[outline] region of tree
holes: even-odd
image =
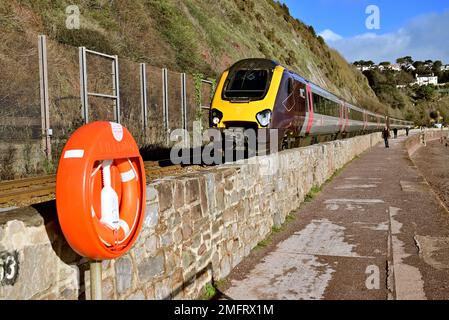
[[[406,57],[399,58],[395,61],[399,64],[413,64],[414,61],[413,60],[411,56],[404,56]]]
[[[392,64],[390,62],[386,61],[385,62],[381,62],[379,65],[386,67],[386,66],[390,66]]]
[[[414,91],[417,99],[420,100],[425,100],[429,101],[432,100],[433,97],[435,92],[435,87],[431,85],[426,85],[428,86],[418,86],[414,87]]]
[[[375,65],[376,64],[372,61],[371,60],[367,61],[363,60],[358,60],[360,61],[355,61],[353,64],[356,66],[365,66],[370,67]]]
[[[401,85],[407,85],[414,82],[415,80],[414,76],[408,72],[402,71],[398,73],[396,73],[396,84]]]
[[[443,65],[442,61],[438,60],[434,62],[432,67],[432,71],[435,75],[440,76],[441,74],[441,68]]]

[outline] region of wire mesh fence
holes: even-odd
[[[166,144],[166,132],[164,123],[163,100],[162,70],[163,69],[151,66],[146,66],[147,83],[147,87],[146,85],[148,99],[147,100],[147,107],[148,127],[146,130],[148,133],[145,143],[160,146]]]
[[[82,65],[80,57],[80,48],[72,47],[47,39],[45,40],[46,57],[41,56],[36,35],[23,35],[26,39],[15,41],[4,38],[0,33],[0,41],[11,42],[0,51],[0,80],[2,84],[0,88],[0,180],[7,180],[31,175],[55,172],[63,146],[74,131],[86,122],[86,114],[89,121],[117,121],[117,108],[119,108],[120,121],[132,134],[141,147],[170,148],[169,135],[170,131],[183,128],[185,116],[187,130],[192,131],[194,121],[202,121],[204,127],[208,126],[208,111],[214,83],[202,82],[198,76],[186,75],[184,83],[182,74],[167,70],[165,88],[163,68],[146,65],[144,70],[140,63],[121,58],[118,59],[119,89],[119,101],[107,97],[116,95],[114,79],[114,61],[95,54],[86,54],[85,87],[82,79]],[[48,87],[48,121],[45,122],[45,110],[44,87]],[[83,103],[83,91],[84,87],[88,93],[87,102]],[[44,58],[46,65],[46,76],[42,71]],[[185,89],[185,102],[183,93]]]
[[[54,41],[47,40],[48,81],[49,103],[49,126],[51,129],[51,161],[48,162],[46,170],[51,172],[54,171],[63,148],[68,139],[74,131],[84,123],[82,116],[82,112],[80,96],[79,59],[78,48],[62,45]]]
[[[122,59],[121,59],[119,64],[120,68],[120,104],[121,122],[131,133],[140,146],[146,144],[145,131],[143,130],[142,121],[141,88],[140,79],[140,65],[137,63]]]
[[[26,33],[20,35],[21,39],[11,39],[7,37],[7,33],[0,33],[0,40],[3,44],[0,54],[0,142],[0,179],[5,180],[12,179],[35,172],[40,167],[39,163],[42,157],[41,151],[41,117],[40,100],[38,43],[36,38],[32,38]]]

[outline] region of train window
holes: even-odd
[[[228,82],[224,91],[224,97],[234,99],[241,99],[256,100],[264,98],[268,90],[270,82],[272,72],[268,70],[237,70],[233,74],[228,75]]]
[[[312,94],[313,96],[314,112],[318,114],[326,114],[326,102],[324,98],[317,94],[314,93]]]
[[[357,110],[349,110],[351,111],[350,114],[349,118],[352,120],[363,121],[364,121],[363,117],[363,113]]]
[[[334,117],[340,117],[340,105],[336,102],[329,100],[331,104],[331,108],[332,112],[328,115],[330,115]]]
[[[333,101],[323,97],[315,93],[313,93],[314,112],[318,114],[326,115],[336,117],[340,117],[340,105],[337,103]]]

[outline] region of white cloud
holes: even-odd
[[[383,34],[366,33],[349,38],[343,38],[331,30],[327,29],[321,33],[323,37],[330,46],[341,52],[348,61],[362,60],[372,60],[376,62],[387,61],[394,61],[399,57],[410,55],[416,60],[442,60],[446,63],[449,63],[449,10],[441,14],[431,14],[416,18],[408,23],[407,25],[395,32]]]
[[[320,36],[327,42],[329,42],[338,41],[343,39],[343,37],[337,34],[331,30],[329,29],[327,29],[323,31],[318,35]]]

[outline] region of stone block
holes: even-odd
[[[117,287],[117,292],[121,295],[125,293],[132,288],[133,276],[133,267],[132,262],[129,256],[125,255],[115,261],[115,272]]]
[[[145,296],[143,292],[140,290],[136,292],[127,297],[126,300],[145,300]]]
[[[158,194],[159,204],[159,208],[160,212],[163,212],[169,209],[173,206],[173,197],[172,186],[172,182],[166,181],[165,180],[155,185]]]
[[[159,219],[159,207],[158,203],[152,203],[146,206],[146,212],[144,222],[144,226],[149,228],[153,228],[158,225]]]
[[[158,200],[158,196],[157,191],[154,186],[155,185],[148,185],[146,189],[146,200],[148,203],[153,202],[157,202]]]
[[[182,181],[178,181],[175,183],[174,192],[174,196],[173,200],[174,202],[174,206],[175,210],[177,210],[185,205],[185,189],[184,182]]]
[[[165,271],[165,265],[164,254],[161,252],[154,257],[149,257],[140,262],[137,266],[139,279],[142,282],[148,282],[153,281],[155,277],[162,275]]]
[[[144,245],[145,247],[145,249],[149,256],[154,256],[159,248],[159,241],[157,236],[156,235],[152,235],[147,238]]]
[[[186,203],[189,204],[199,200],[200,199],[199,190],[199,183],[198,179],[187,180],[185,187],[186,189]]]
[[[108,278],[102,281],[102,296],[103,300],[114,300],[115,298],[114,280],[112,278]]]
[[[167,278],[163,280],[156,283],[155,286],[155,298],[158,300],[164,300],[171,299],[171,295],[170,280],[171,279]]]
[[[190,239],[193,233],[193,228],[191,224],[189,223],[184,223],[182,227],[182,236],[184,241]]]
[[[190,249],[185,248],[182,252],[182,267],[185,269],[189,268],[195,261],[196,257],[195,256],[190,250]]]
[[[199,181],[200,187],[200,191],[199,196],[200,194],[200,200],[201,210],[204,216],[208,216],[209,212],[208,198],[207,195],[206,181],[204,177],[201,177]]]

